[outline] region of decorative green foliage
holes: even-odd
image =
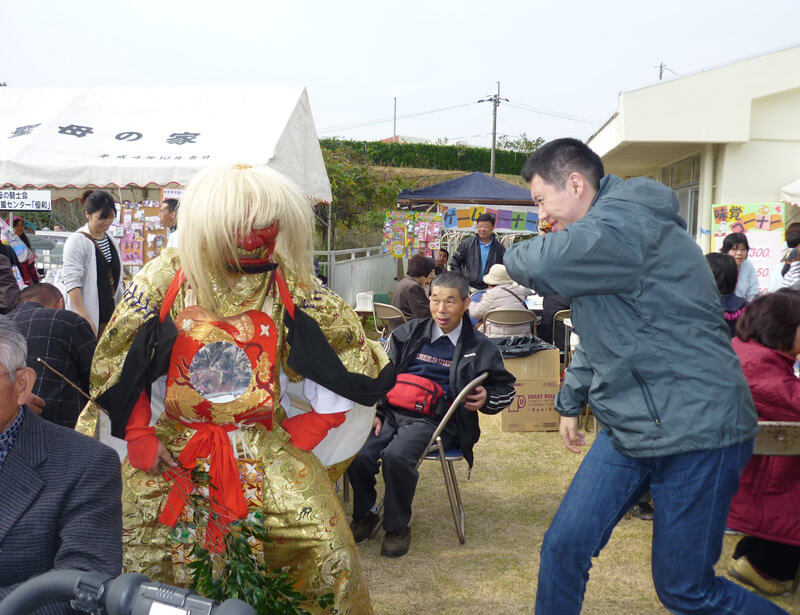
[[[221,553],[212,553],[206,548],[204,541],[191,532],[191,556],[187,567],[191,576],[190,589],[206,597],[222,602],[228,599],[237,598],[251,605],[259,615],[310,615],[301,606],[309,603],[310,599],[295,589],[295,582],[286,572],[279,570],[270,570],[266,561],[253,550],[254,544],[262,543],[266,552],[269,548],[269,535],[261,520],[261,515],[258,511],[229,526],[229,531],[225,536],[225,550]],[[187,503],[194,519],[204,525],[209,521],[208,503],[205,498],[192,494]],[[333,604],[333,593],[318,597],[315,601],[322,610]],[[194,481],[207,484],[209,474],[196,468],[191,472]],[[218,522],[212,517],[210,523]]]

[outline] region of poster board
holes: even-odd
[[[442,216],[437,212],[417,212],[401,210],[393,210],[386,213],[383,229],[383,236],[382,253],[391,255],[398,259],[405,257],[410,257],[416,254],[421,254],[435,259],[440,245],[439,240],[442,228]]]
[[[145,201],[137,203],[126,202],[119,206],[116,220],[112,232],[119,243],[122,261],[123,265],[141,265],[157,257],[167,244],[168,230],[161,227],[160,210],[161,203],[157,201]]]
[[[785,207],[783,203],[752,203],[748,204],[712,204],[713,216],[712,228],[713,240],[713,250],[720,251],[724,237],[730,233],[739,232],[745,233],[749,246],[748,258],[756,269],[760,293],[767,293],[770,275],[773,268],[782,266],[780,259],[784,243],[784,222],[783,218]]]
[[[445,206],[440,204],[444,230],[470,231],[475,229],[477,218],[484,213],[493,213],[496,217],[496,222],[494,232],[500,234],[505,233],[538,232],[538,208],[523,206],[507,206],[497,207],[467,204],[449,204]]]
[[[159,256],[161,251],[167,244],[167,230],[162,228],[159,229],[146,229],[144,234],[143,251],[144,249],[143,256],[144,264],[154,259]]]
[[[139,265],[143,264],[143,242],[144,238],[143,227],[139,213],[139,209],[128,206],[123,206],[120,210],[118,223],[114,233],[118,240],[120,246],[121,258],[123,264],[130,265]]]

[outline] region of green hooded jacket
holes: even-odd
[[[572,298],[572,322],[581,339],[556,401],[556,409],[564,416],[578,416],[587,401],[619,452],[632,457],[652,457],[721,448],[752,439],[757,431],[757,415],[739,361],[732,349],[717,287],[701,250],[686,231],[685,221],[680,217],[677,198],[671,189],[650,179],[636,178],[625,181],[606,175],[587,214],[563,230],[513,245],[503,259],[511,278],[543,295],[556,293]]]

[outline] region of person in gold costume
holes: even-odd
[[[212,551],[222,551],[229,524],[246,517],[263,523],[271,539],[260,547],[272,570],[280,568],[299,581],[297,589],[311,599],[304,609],[320,612],[313,598],[333,592],[334,604],[323,612],[356,614],[373,612],[354,541],[326,470],[311,451],[332,429],[344,424],[354,404],[373,405],[394,383],[394,370],[380,345],[367,339],[355,313],[335,293],[322,287],[312,274],[312,209],[291,181],[271,169],[239,165],[205,171],[186,188],[179,213],[182,242],[145,266],[131,283],[98,345],[92,369],[92,394],[110,414],[111,434],[128,442],[123,468],[124,568],[170,584],[187,585],[190,543],[196,535]],[[285,418],[287,382],[299,379],[314,411]],[[187,495],[202,494],[214,520],[204,524],[193,519]],[[77,430],[95,433],[100,416],[91,403],[79,418]],[[153,383],[166,374],[164,412],[158,415]],[[197,466],[211,476],[204,491],[194,482],[190,471]]]

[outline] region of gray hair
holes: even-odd
[[[469,283],[463,276],[456,272],[450,271],[445,271],[435,277],[431,283],[431,290],[435,287],[452,288],[457,290],[462,300],[466,299],[469,294]]]
[[[15,378],[16,371],[26,367],[27,347],[26,340],[14,323],[8,317],[0,315],[0,367],[6,369],[9,373],[9,379],[13,382]]]

